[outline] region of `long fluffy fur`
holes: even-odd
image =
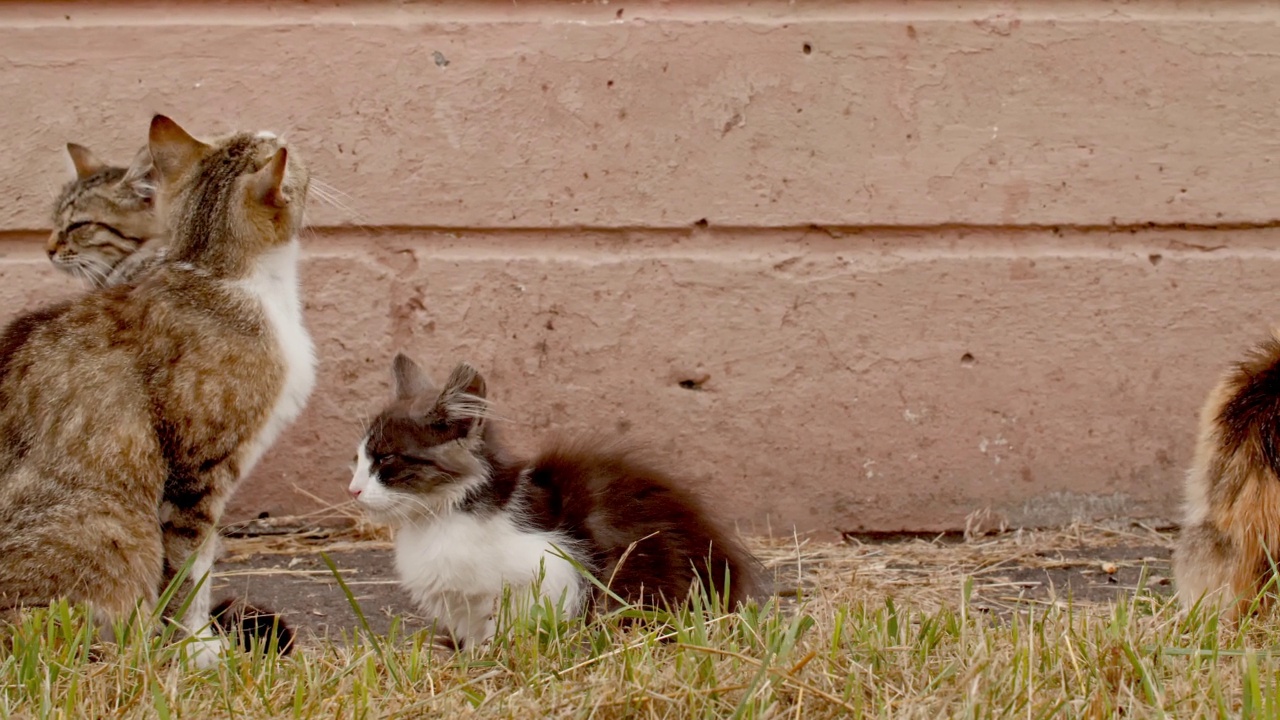
[[[1212,391],[1202,409],[1195,459],[1187,475],[1185,517],[1174,556],[1175,579],[1180,600],[1186,610],[1201,602],[1207,610],[1222,609],[1228,619],[1237,618],[1273,579],[1273,562],[1280,562],[1280,351],[1280,337],[1271,338],[1228,372]]]

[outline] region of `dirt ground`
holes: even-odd
[[[1055,531],[1020,531],[966,540],[957,536],[913,537],[879,540],[850,538],[841,543],[818,543],[794,539],[753,541],[752,548],[768,568],[778,593],[790,604],[808,595],[836,593],[843,599],[883,602],[884,596],[932,607],[957,604],[966,578],[972,579],[971,605],[1002,614],[1049,603],[1104,604],[1140,588],[1159,595],[1170,594],[1171,533],[1139,526],[1121,527],[1075,526]],[[283,613],[303,638],[327,636],[336,640],[360,626],[360,620],[322,556],[327,555],[335,564],[375,633],[387,633],[396,617],[407,632],[427,626],[396,583],[391,542],[385,533],[275,524],[240,528],[224,539],[225,553],[215,570],[214,600],[233,594]]]

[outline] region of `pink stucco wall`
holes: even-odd
[[[321,355],[321,382],[307,411],[237,496],[236,514],[306,512],[316,505],[295,488],[340,501],[360,420],[384,399],[390,355],[404,348],[439,374],[464,357],[481,367],[520,448],[549,433],[603,427],[647,440],[746,527],[762,531],[933,530],[959,527],[981,508],[1012,524],[1043,525],[1099,516],[1174,517],[1198,406],[1220,369],[1279,317],[1280,57],[1274,53],[1280,8],[1248,1],[808,2],[559,2],[494,2],[0,3],[0,299],[5,317],[76,289],[42,257],[48,203],[65,174],[62,145],[72,139],[121,162],[142,143],[150,114],[162,110],[196,132],[268,128],[285,132],[325,181],[347,193],[345,208],[314,206],[305,267],[309,318]]]

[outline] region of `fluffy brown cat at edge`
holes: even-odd
[[[307,169],[269,133],[239,133],[203,144],[163,115],[152,120],[148,144],[159,178],[158,208],[169,229],[168,260],[135,285],[107,288],[17,318],[0,335],[0,611],[62,599],[90,604],[101,621],[111,622],[154,607],[160,586],[194,555],[191,578],[206,577],[216,549],[216,526],[230,493],[305,404],[314,383],[316,359],[302,320],[297,278],[298,240],[309,181]],[[196,661],[206,667],[218,659],[222,647],[209,630],[209,584],[206,580],[180,622],[197,634]]]
[[[1273,564],[1280,564],[1280,334],[1259,346],[1250,356],[1227,373],[1213,389],[1202,410],[1195,458],[1186,480],[1186,504],[1184,521],[1173,557],[1177,592],[1185,611],[1200,603],[1205,610],[1221,609],[1226,620],[1235,620],[1257,600],[1261,606],[1270,603],[1266,596],[1258,597],[1264,589],[1275,595]]]

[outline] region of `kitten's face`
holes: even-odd
[[[487,480],[489,469],[485,460],[483,435],[485,407],[483,379],[468,366],[460,364],[442,390],[432,388],[419,368],[404,356],[396,357],[396,399],[377,416],[358,447],[353,476],[348,488],[357,503],[373,518],[390,523],[410,522],[447,512],[465,500],[469,491]]]
[[[114,268],[148,242],[162,242],[162,228],[153,202],[154,184],[149,152],[143,147],[129,168],[108,166],[98,161],[88,149],[70,143],[67,150],[74,164],[75,178],[65,185],[54,206],[52,221],[53,229],[45,249],[55,267],[82,279],[92,286],[100,287]]]

